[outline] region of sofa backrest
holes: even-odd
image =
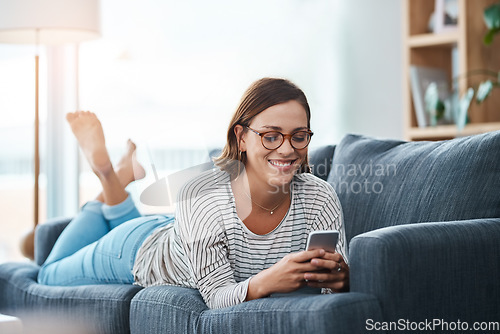
[[[310,150],[308,156],[309,154],[309,164],[311,168],[311,172],[316,176],[326,181],[329,175],[331,169],[333,157],[335,149],[335,145],[326,145],[324,146],[318,147]]]
[[[420,222],[433,222],[495,217],[500,217],[500,131],[445,141],[431,142],[408,142],[393,140],[382,140],[356,135],[346,135],[336,148],[331,169],[328,179],[338,194],[343,209],[347,241],[361,233],[383,227]]]

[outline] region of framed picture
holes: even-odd
[[[434,23],[434,32],[437,33],[450,32],[458,30],[458,16],[459,12],[458,7],[458,0],[435,0]]]
[[[443,69],[439,68],[428,67],[412,65],[410,68],[410,81],[412,96],[418,127],[427,127],[432,125],[431,116],[425,109],[425,96],[427,89],[432,82],[436,84],[440,100],[444,101],[450,98],[451,94],[448,75]],[[449,117],[446,117],[442,120],[438,124],[445,124],[450,122]]]

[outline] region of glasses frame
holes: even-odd
[[[290,134],[284,134],[279,131],[274,130],[263,132],[259,132],[253,129],[248,126],[244,126],[248,129],[260,136],[263,147],[268,150],[275,150],[281,147],[287,138],[292,148],[299,150],[307,148],[314,133],[310,130],[299,130],[295,131]],[[269,133],[279,133],[282,137],[282,142],[275,148],[271,149],[265,146],[264,142],[263,141],[263,137]],[[291,140],[293,135],[300,132],[305,132],[309,134],[309,140],[307,144],[302,148],[296,148],[292,142]]]

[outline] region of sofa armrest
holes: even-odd
[[[350,267],[351,291],[374,295],[380,301],[384,319],[391,321],[406,319],[413,321],[421,321],[439,319],[446,321],[467,321],[470,327],[476,321],[497,321],[500,313],[500,286],[497,281],[500,276],[500,218],[433,223],[423,223],[390,227],[372,231],[357,236],[350,242]]]
[[[105,284],[74,286],[49,286],[37,283],[39,266],[30,262],[12,262],[0,264],[0,313],[11,315],[21,318],[23,323],[23,333],[79,334],[99,333],[118,334],[129,333],[130,302],[134,295],[143,288],[128,284]],[[0,329],[0,333],[11,333]]]
[[[35,263],[41,266],[48,256],[57,239],[61,233],[71,220],[71,218],[55,218],[38,225],[35,231]]]
[[[289,334],[310,333],[319,334],[342,333],[348,334],[365,332],[367,323],[372,320],[378,322],[382,320],[380,307],[377,299],[373,296],[359,293],[343,293],[327,295],[310,295],[269,298],[263,298],[246,302],[230,307],[215,309],[208,309],[198,290],[188,288],[172,286],[157,286],[146,288],[137,293],[132,300],[130,321],[131,333],[140,334],[169,333],[260,334]]]

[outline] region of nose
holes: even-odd
[[[294,153],[295,149],[291,146],[291,137],[286,137],[283,142],[281,146],[277,149],[278,153],[283,154],[281,155],[286,155]]]

